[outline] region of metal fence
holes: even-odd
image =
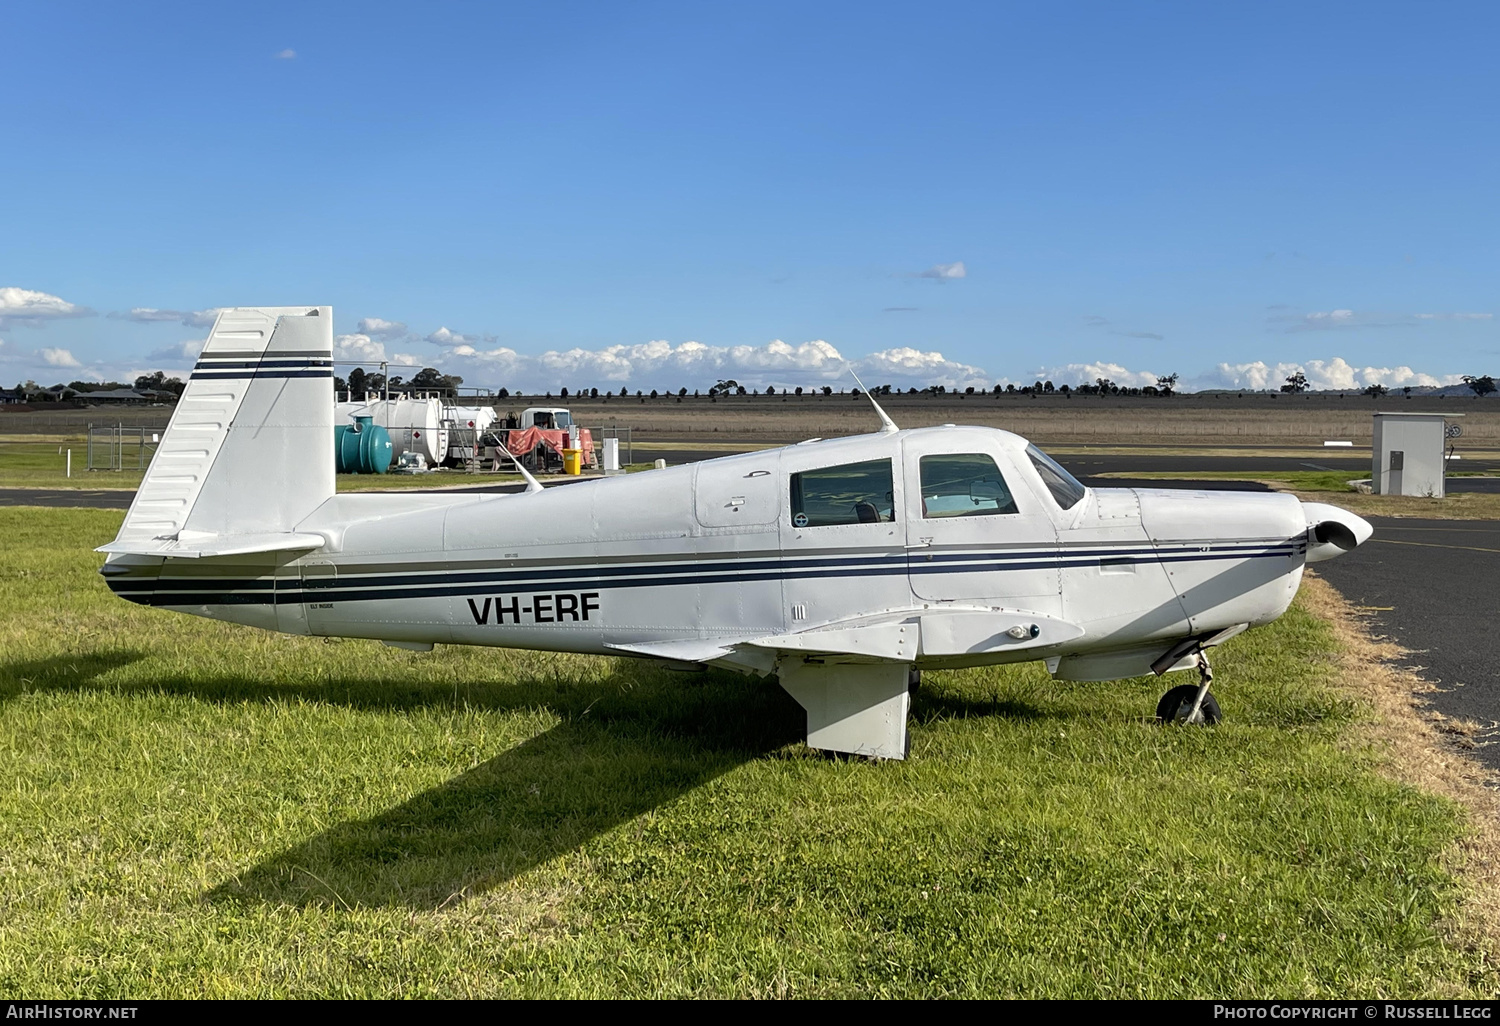
[[[633,463],[631,442],[632,428],[628,426],[616,426],[612,425],[588,428],[596,442],[601,442],[606,438],[618,438],[620,442],[622,467]]]
[[[119,423],[111,425],[97,425],[90,423],[87,428],[86,470],[126,471],[144,471],[150,463],[160,439],[160,433],[147,427],[129,426]]]
[[[46,412],[0,412],[0,434],[83,435],[90,424],[102,415],[99,409]],[[109,412],[111,421],[126,427],[140,427],[159,434],[164,431],[170,414],[159,409],[136,409]]]

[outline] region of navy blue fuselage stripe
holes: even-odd
[[[191,380],[247,380],[255,378],[267,379],[272,378],[333,378],[333,370],[292,370],[270,371],[261,370],[252,372],[194,372]]]
[[[195,364],[194,370],[215,369],[227,370],[253,368],[330,367],[334,364],[327,358],[306,358],[300,359],[223,360],[203,360]]]
[[[829,558],[791,562],[774,559],[726,562],[705,566],[700,562],[669,567],[632,565],[608,567],[537,567],[525,569],[411,573],[334,577],[315,583],[302,582],[303,590],[342,595],[346,592],[465,585],[495,586],[633,578],[650,581],[691,583],[711,575],[715,580],[750,579],[745,575],[767,571],[779,576],[798,578],[824,573],[834,576],[865,575],[870,571],[895,573],[990,572],[1011,569],[1043,569],[1093,565],[1103,556],[1129,563],[1235,558],[1253,555],[1291,555],[1297,546],[1285,543],[1278,545],[1204,553],[1197,546],[1162,550],[1086,550],[1082,552],[935,555],[931,558],[903,553],[857,559]],[[241,581],[215,580],[212,585],[215,591],[271,588],[270,579]],[[203,581],[192,579],[162,580],[163,587],[185,590],[203,589]]]
[[[155,581],[149,600],[154,605],[219,604],[290,604],[323,599],[343,602],[433,598],[537,591],[563,583],[576,587],[585,585],[602,590],[805,579],[814,577],[925,576],[932,574],[1087,567],[1091,564],[1065,563],[1054,557],[1028,562],[1011,562],[993,569],[929,565],[920,559],[880,566],[810,567],[799,573],[795,567],[781,566],[763,570],[666,576],[659,573],[634,577],[607,577],[594,570],[591,578],[580,571],[561,580],[555,572],[542,571],[499,579],[471,575],[434,577],[430,583],[397,578],[346,580],[336,588],[312,586],[288,579],[280,590],[271,578],[216,581],[169,579]],[[1261,558],[1282,558],[1298,554],[1298,545],[1280,545],[1259,550],[1185,554],[1128,561],[1134,563],[1174,563]],[[150,581],[109,581],[111,588],[123,597],[143,596]]]

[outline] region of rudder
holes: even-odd
[[[331,307],[226,308],[218,317],[117,538],[104,551],[186,556],[287,548],[313,548],[319,542],[294,534],[296,526],[334,494],[334,414]]]

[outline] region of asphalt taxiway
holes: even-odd
[[[1428,697],[1438,713],[1476,721],[1489,731],[1500,730],[1500,658],[1494,630],[1500,617],[1500,522],[1371,517],[1375,537],[1351,552],[1311,567],[1355,605],[1371,614],[1378,629],[1412,652],[1410,663],[1439,688]],[[1489,745],[1481,730],[1478,755],[1489,767],[1500,768],[1500,745]]]

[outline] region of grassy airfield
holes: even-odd
[[[930,674],[915,703],[911,762],[876,765],[818,757],[799,746],[800,711],[776,685],[723,674],[683,675],[638,662],[446,647],[420,655],[369,643],[286,638],[128,605],[106,592],[91,547],[113,536],[121,515],[111,511],[0,509],[0,640],[0,832],[0,991],[30,997],[271,996],[939,996],[1194,997],[1492,995],[1497,977],[1482,947],[1463,944],[1461,890],[1447,869],[1465,825],[1457,805],[1390,781],[1371,733],[1372,709],[1340,683],[1338,635],[1304,607],[1220,649],[1216,687],[1229,720],[1214,730],[1156,728],[1149,721],[1161,683],[1051,684],[1037,667]]]

